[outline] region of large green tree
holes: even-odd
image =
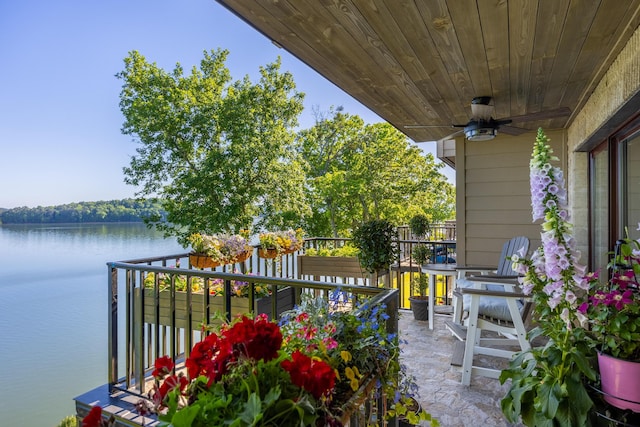
[[[295,226],[308,212],[303,195],[304,173],[296,151],[292,149],[297,118],[302,110],[303,94],[296,92],[292,74],[280,72],[280,60],[260,68],[260,80],[253,84],[248,77],[234,82],[225,64],[228,53],[225,49],[205,52],[199,68],[193,67],[190,75],[185,75],[179,63],[172,72],[166,72],[154,63],[149,63],[135,50],[124,59],[125,69],[116,75],[123,83],[119,104],[125,118],[122,133],[133,136],[139,146],[128,167],[124,168],[126,183],[140,187],[139,195],[159,196],[168,215],[165,221],[155,223],[158,228],[183,240],[191,232],[230,232],[246,227],[254,228]]]
[[[384,218],[395,224],[406,224],[413,215],[420,213],[427,215],[431,221],[440,221],[454,217],[455,201],[454,188],[438,170],[445,165],[436,164],[432,154],[425,154],[418,148],[410,143],[406,136],[387,123],[365,124],[359,117],[346,114],[339,110],[330,112],[329,117],[318,116],[314,127],[298,133],[298,149],[306,161],[308,199],[313,209],[313,216],[308,218],[306,226],[311,235],[345,235],[357,225],[365,221]]]

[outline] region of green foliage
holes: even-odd
[[[280,61],[261,68],[261,78],[255,85],[247,77],[234,83],[225,64],[228,52],[220,50],[205,53],[200,65],[187,76],[179,64],[172,72],[164,71],[135,51],[125,58],[125,69],[116,75],[123,82],[119,105],[125,118],[122,133],[133,136],[138,145],[137,152],[124,172],[126,182],[139,188],[138,195],[160,196],[167,216],[155,215],[146,220],[168,235],[176,235],[181,243],[193,232],[214,233],[233,232],[250,225],[256,229],[279,229],[304,227],[310,235],[347,236],[354,225],[372,219],[386,218],[396,223],[406,223],[413,214],[421,213],[437,222],[454,217],[454,189],[438,171],[443,165],[436,165],[431,154],[425,155],[400,132],[387,123],[366,125],[359,117],[341,113],[340,109],[327,119],[318,118],[315,126],[296,135],[293,130],[302,107],[302,94],[296,93],[292,75],[279,72]]]
[[[383,269],[387,269],[396,260],[396,250],[395,243],[396,233],[392,224],[387,220],[371,220],[362,224],[354,230],[352,238],[352,244],[360,250],[359,257],[360,263],[363,268],[370,273]]]
[[[389,412],[390,416],[395,416],[400,421],[404,421],[399,425],[406,425],[408,424],[414,426],[422,425],[420,421],[427,421],[429,426],[434,427],[440,426],[439,421],[431,416],[432,415],[422,409],[421,405],[412,397],[407,397],[405,396],[400,398],[397,402],[393,404]]]
[[[306,218],[305,229],[313,236],[345,236],[357,224],[373,219],[386,218],[395,223],[405,223],[416,213],[426,214],[435,221],[453,218],[455,208],[454,189],[438,171],[443,165],[436,165],[432,154],[424,155],[421,150],[410,144],[407,137],[387,123],[365,125],[359,117],[345,114],[339,110],[327,118],[318,118],[313,128],[299,132],[296,142],[298,150],[306,162],[307,184],[307,197],[314,213]]]
[[[172,274],[158,273],[158,282],[160,290],[163,291],[170,289],[172,280],[176,291],[185,293],[190,283],[192,292],[202,292],[204,283],[201,277],[193,277],[188,280],[186,276]],[[149,272],[143,281],[146,288],[152,288],[155,286],[156,276],[154,272]]]
[[[565,346],[560,347],[551,339],[546,346],[532,349],[528,352],[519,353],[510,363],[510,367],[502,372],[500,378],[501,384],[511,379],[511,384],[507,394],[501,401],[502,411],[510,422],[518,422],[520,417],[525,425],[531,426],[570,427],[587,425],[589,411],[593,404],[585,388],[584,378],[595,380],[596,374],[592,367],[593,361],[587,357],[590,352],[583,335],[584,330],[578,329],[571,339],[573,345],[569,351],[564,351]],[[543,332],[539,329],[530,333],[536,336]]]
[[[411,282],[411,296],[415,296],[426,297],[426,291],[428,287],[428,276],[421,272],[412,277]]]
[[[525,424],[531,426],[583,426],[587,424],[589,411],[593,405],[585,386],[586,380],[595,381],[596,374],[592,367],[594,353],[588,343],[584,326],[585,317],[578,310],[579,297],[588,285],[584,272],[586,268],[579,264],[575,242],[566,211],[566,200],[561,170],[550,163],[554,158],[544,132],[540,128],[534,146],[530,168],[533,219],[543,219],[541,235],[544,244],[539,247],[531,259],[524,258],[524,253],[511,256],[515,270],[520,274],[524,292],[532,296],[537,327],[527,336],[531,342],[539,336],[544,336],[547,342],[545,346],[520,353],[500,376],[501,383],[511,379],[508,394],[501,400],[502,410],[509,421],[517,422],[520,417]]]
[[[59,223],[111,222],[142,222],[144,218],[157,217],[162,217],[164,213],[161,207],[161,203],[154,199],[123,199],[121,200],[83,202],[52,206],[31,208],[21,207],[6,210],[0,214],[0,223],[8,224]]]
[[[429,220],[426,215],[422,214],[417,214],[412,217],[409,222],[409,226],[413,235],[420,237],[425,237],[429,230],[430,226]]]
[[[139,146],[128,167],[124,168],[125,182],[140,188],[139,195],[160,195],[168,217],[151,222],[168,235],[176,235],[183,244],[187,235],[196,232],[212,234],[222,231],[233,232],[250,224],[258,229],[267,227],[282,228],[291,227],[309,212],[302,193],[304,178],[301,160],[292,145],[297,118],[302,110],[302,94],[295,92],[295,84],[290,73],[279,73],[280,61],[260,67],[260,80],[254,84],[247,78],[233,82],[225,63],[228,53],[224,50],[205,52],[199,68],[193,67],[190,75],[185,75],[179,63],[171,73],[147,62],[143,56],[134,51],[124,60],[125,68],[116,75],[123,83],[120,99],[120,107],[125,119],[121,132],[133,136]]]
[[[57,426],[58,427],[77,427],[77,419],[75,415],[71,416],[68,416],[63,419]]]
[[[311,248],[306,249],[305,255],[312,256],[317,256],[350,257],[357,257],[359,254],[359,249],[351,245],[346,244],[340,247],[334,248],[329,248],[323,247],[319,249]]]
[[[422,297],[426,297],[426,290],[428,286],[428,276],[420,272],[411,279],[411,295],[417,295]],[[413,260],[418,264],[421,265],[425,264],[431,254],[430,248],[426,245],[422,244],[413,246],[411,255]]]
[[[420,265],[425,264],[429,258],[431,254],[431,249],[427,245],[421,244],[413,246],[411,255],[413,260]]]

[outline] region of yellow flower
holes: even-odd
[[[357,391],[359,386],[359,380],[361,376],[357,368],[358,367],[346,367],[345,370],[345,376],[350,380],[350,384],[351,388],[355,391]]]

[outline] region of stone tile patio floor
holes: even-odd
[[[473,377],[470,386],[462,386],[461,381],[461,368],[450,365],[455,339],[444,325],[444,321],[451,316],[434,314],[434,330],[429,330],[427,321],[415,321],[411,311],[401,310],[399,318],[400,339],[407,342],[402,347],[401,359],[407,367],[408,372],[416,377],[420,395],[419,400],[425,409],[438,419],[442,427],[475,426],[515,427],[523,425],[510,423],[506,420],[500,408],[500,401],[507,391],[507,385],[502,386],[498,380],[477,376]],[[496,363],[491,360],[485,360],[484,363]]]

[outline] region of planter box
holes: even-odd
[[[306,255],[301,255],[297,257],[297,264],[298,278],[304,278],[304,276],[313,276],[313,280],[319,281],[323,278],[360,279],[364,281],[368,280],[376,283],[380,277],[387,275],[388,271],[384,270],[372,275],[362,268],[357,257],[310,256]]]
[[[201,324],[205,319],[205,295],[201,293],[191,293],[191,301],[192,329],[199,330]],[[188,319],[187,293],[175,291],[175,327],[180,328],[186,328]],[[295,302],[295,288],[287,287],[277,290],[277,315],[280,316],[284,311],[293,309]],[[171,303],[170,292],[164,291],[159,293],[159,325],[171,326]],[[156,314],[155,293],[154,289],[145,289],[144,296],[144,322],[156,324]],[[248,298],[231,297],[231,316],[234,317],[251,312]],[[217,312],[224,313],[224,296],[209,296],[209,311],[210,315],[209,324],[219,324],[219,320],[213,321],[213,315]],[[271,319],[272,307],[272,295],[255,300],[254,314],[266,313]],[[135,296],[139,299],[140,292],[137,288]],[[135,307],[141,307],[138,302]]]

